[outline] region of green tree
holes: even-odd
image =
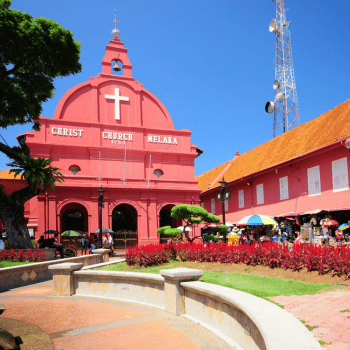
[[[187,228],[193,229],[195,225],[203,223],[208,223],[206,224],[214,223],[218,223],[220,220],[220,218],[212,214],[207,212],[204,208],[200,207],[201,206],[193,205],[182,204],[173,207],[171,211],[171,217],[178,219],[181,219],[184,225],[183,228],[183,233],[187,240],[191,243],[196,239],[202,237],[200,236],[190,237]]]
[[[178,235],[182,235],[182,230],[180,229],[175,228],[171,228],[171,226],[164,226],[159,228],[155,231],[159,234],[166,237],[170,237],[174,238],[180,236]]]
[[[77,73],[81,71],[80,56],[80,43],[74,40],[71,32],[52,20],[43,18],[33,18],[30,14],[10,9],[11,0],[0,0],[0,128],[6,128],[13,125],[31,123],[34,130],[40,130],[39,116],[42,110],[42,103],[53,97],[54,79],[58,77]],[[19,147],[12,147],[0,142],[0,151],[13,160],[9,165],[14,167],[15,176],[21,174],[22,180],[26,182],[26,186],[19,190],[9,194],[4,187],[0,185],[0,217],[4,223],[10,245],[19,248],[30,248],[31,244],[24,216],[24,203],[45,190],[49,185],[53,190],[55,181],[62,181],[62,177],[57,168],[50,166],[52,159],[47,160],[41,158],[35,159],[30,156],[30,151],[24,143]]]

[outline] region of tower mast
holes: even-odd
[[[286,20],[285,0],[273,0],[276,4],[276,19],[272,20],[269,27],[269,31],[274,33],[276,37],[275,75],[275,80],[273,84],[274,94],[274,102],[268,101],[265,106],[265,112],[274,114],[273,137],[290,130],[300,125],[300,121],[299,110],[296,87],[293,63],[292,55],[291,38],[289,28],[289,24]]]

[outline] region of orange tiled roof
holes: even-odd
[[[9,170],[10,169],[8,169],[0,171],[0,179],[14,179],[14,177],[15,173],[11,173],[10,175]]]
[[[260,171],[274,166],[323,147],[350,136],[350,100],[348,100],[318,117],[271,140],[237,157],[223,174],[225,180],[230,182]],[[199,187],[202,192],[215,187],[219,186],[219,179],[215,179],[228,163],[227,162],[203,174],[196,177]]]

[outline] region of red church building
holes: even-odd
[[[37,238],[46,230],[51,229],[60,231],[75,230],[90,233],[99,228],[98,188],[104,188],[103,227],[109,228],[116,232],[128,232],[136,239],[133,243],[144,244],[158,243],[160,239],[156,232],[157,227],[169,224],[174,226],[182,224],[171,220],[170,211],[174,205],[185,203],[199,204],[199,190],[194,174],[194,160],[202,152],[195,145],[191,144],[191,131],[186,129],[175,130],[172,119],[166,108],[158,98],[144,88],[132,75],[132,66],[123,43],[116,36],[106,47],[106,53],[102,60],[102,72],[88,81],[73,87],[62,97],[52,118],[40,117],[41,132],[28,132],[17,137],[19,142],[25,142],[30,149],[33,157],[53,158],[52,166],[59,167],[65,178],[63,183],[56,183],[56,192],[50,189],[26,203],[25,213],[30,231]],[[0,173],[0,184],[5,185],[6,192],[10,193],[22,185],[20,180],[13,181],[13,176],[6,170]]]

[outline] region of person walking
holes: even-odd
[[[90,251],[89,249],[89,254],[92,254],[92,252],[95,248],[95,236],[93,235],[92,234],[89,238],[89,244],[88,242],[89,247]]]
[[[86,234],[83,234],[81,241],[81,255],[85,255],[87,254],[88,242],[87,244]]]

